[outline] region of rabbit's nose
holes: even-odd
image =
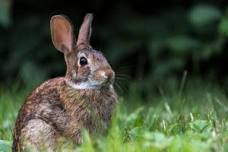
[[[111,70],[107,70],[105,73],[109,82],[111,80],[114,78],[114,72]]]
[[[101,71],[99,72],[100,76],[101,76],[105,79],[107,80],[105,81],[112,81],[114,78],[114,72],[111,70],[103,70],[105,71]]]

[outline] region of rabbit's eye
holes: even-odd
[[[84,57],[80,57],[80,65],[82,66],[88,64],[88,62],[86,58]]]

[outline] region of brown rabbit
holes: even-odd
[[[59,138],[70,139],[79,145],[82,141],[80,134],[80,129],[85,128],[92,133],[98,133],[104,131],[110,120],[112,111],[117,101],[117,95],[113,87],[114,77],[115,74],[111,67],[102,53],[93,49],[90,44],[92,14],[87,14],[85,17],[80,29],[77,41],[75,39],[73,33],[73,27],[67,18],[61,15],[52,16],[50,23],[52,39],[53,43],[57,50],[61,51],[64,55],[67,68],[65,77],[61,77],[48,80],[35,89],[28,98],[20,110],[16,122],[13,138],[13,145],[12,149],[14,152],[31,150],[34,151],[55,151],[57,146],[60,142]]]

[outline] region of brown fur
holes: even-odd
[[[15,152],[30,150],[31,149],[35,151],[55,151],[58,144],[62,142],[61,138],[63,137],[67,140],[72,140],[79,145],[82,141],[80,134],[80,129],[83,128],[87,129],[91,133],[98,133],[102,132],[106,129],[109,122],[110,122],[112,111],[116,103],[117,95],[112,85],[114,76],[114,72],[112,71],[111,67],[101,53],[94,51],[88,43],[91,31],[86,31],[91,29],[91,21],[86,21],[93,18],[87,16],[84,20],[83,27],[80,40],[80,44],[71,48],[68,46],[75,42],[68,43],[69,39],[73,40],[73,37],[69,36],[69,31],[72,31],[70,23],[63,17],[55,16],[57,24],[57,27],[54,25],[57,34],[53,36],[53,42],[57,49],[59,49],[64,53],[67,66],[66,76],[52,79],[45,82],[35,89],[28,98],[20,110],[16,121],[13,138],[13,145],[12,150]],[[89,76],[93,81],[102,82],[101,86],[95,89],[76,89],[69,85],[68,82],[75,84],[88,81]],[[83,66],[78,66],[78,59],[77,55],[80,53],[86,54],[86,56],[91,62],[90,64]],[[107,77],[103,78],[98,72],[104,72]],[[82,40],[87,41],[83,45]],[[59,31],[59,27],[64,30]],[[62,37],[60,34],[66,34]],[[65,31],[65,33],[61,33],[61,31]],[[57,23],[59,19],[61,22]],[[84,32],[87,35],[83,35]]]

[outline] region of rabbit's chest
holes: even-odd
[[[106,92],[105,94],[101,92],[94,92],[90,91],[92,92],[80,92],[70,93],[64,97],[65,101],[65,109],[69,116],[71,121],[73,121],[82,127],[84,127],[93,132],[97,130],[102,130],[106,128],[111,118],[112,109],[115,104],[115,96],[112,96],[110,93]]]
[[[93,97],[93,98],[88,97],[84,97],[80,99],[77,99],[77,98],[67,106],[71,107],[66,109],[69,109],[69,114],[73,117],[80,121],[80,120],[87,121],[85,120],[91,121],[91,119],[95,120],[100,119],[104,121],[108,121],[110,119],[112,108],[112,102],[110,99],[106,99]]]

